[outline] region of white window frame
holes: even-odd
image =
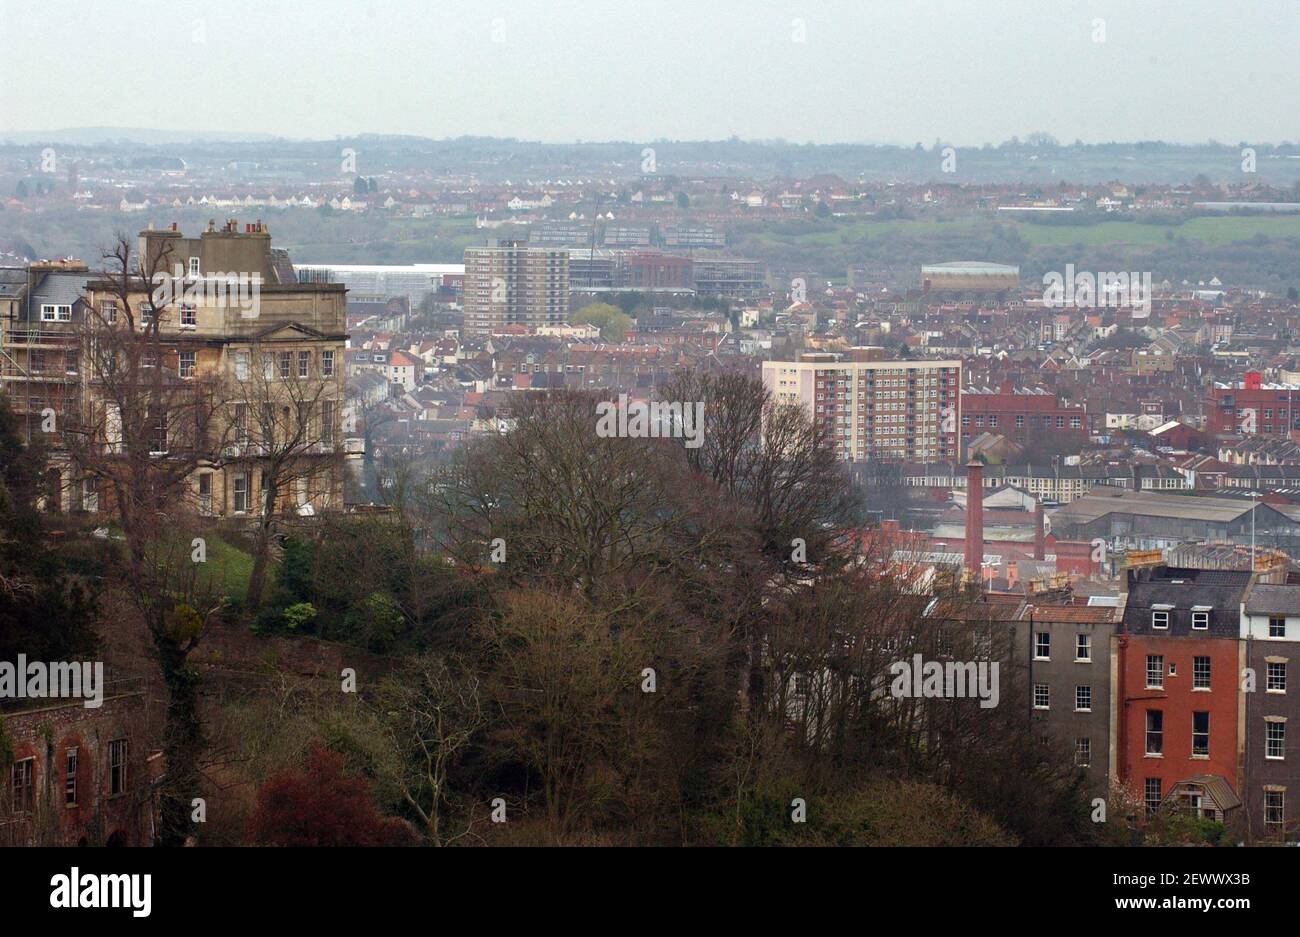
[[[1206,710],[1192,711],[1192,725],[1190,757],[1196,759],[1205,759],[1210,757],[1210,712]],[[1202,713],[1205,717],[1205,731],[1201,733],[1196,732],[1196,716]],[[1198,752],[1196,741],[1198,735],[1204,735],[1204,750]]]
[[[1209,682],[1212,681],[1212,659],[1207,655],[1195,655],[1193,658],[1192,681],[1192,687],[1193,691],[1205,692],[1211,689]],[[1206,666],[1209,673],[1209,680],[1207,680],[1207,685],[1202,686],[1198,683],[1199,677],[1197,670],[1197,664],[1198,660],[1203,658],[1206,662]]]
[[[1077,737],[1075,741],[1075,767],[1091,767],[1091,741],[1090,737]]]
[[[245,473],[236,473],[231,480],[231,496],[232,512],[236,514],[247,514],[248,510],[250,493],[249,488],[249,475]],[[239,507],[241,495],[243,500],[243,506]]]
[[[1266,790],[1264,792],[1264,823],[1266,828],[1273,827],[1282,828],[1285,824],[1285,791],[1276,789]],[[1272,810],[1276,810],[1277,819],[1269,819]],[[1270,798],[1276,798],[1277,803],[1271,803]]]
[[[1285,761],[1285,734],[1286,722],[1280,719],[1266,719],[1265,726],[1265,760]],[[1275,740],[1270,737],[1270,733],[1274,726],[1279,726],[1278,733],[1279,737]],[[1274,741],[1276,741],[1278,754],[1272,754]]]
[[[1148,757],[1163,757],[1164,715],[1163,710],[1147,709],[1144,716],[1144,755]],[[1156,730],[1151,730],[1151,714],[1159,714],[1160,728]],[[1158,738],[1160,751],[1152,751],[1149,743],[1153,735]]]

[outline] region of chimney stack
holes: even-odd
[[[1034,517],[1034,559],[1038,561],[1045,561],[1045,531],[1044,514],[1041,500],[1035,498]]]
[[[967,481],[965,535],[965,564],[968,575],[976,582],[980,582],[984,540],[982,519],[983,505],[983,484],[982,475],[983,463],[973,459],[967,463]]]

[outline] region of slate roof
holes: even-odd
[[[1246,602],[1246,612],[1252,614],[1267,615],[1300,616],[1300,588],[1295,585],[1258,584],[1251,590]]]
[[[1252,575],[1250,571],[1197,569],[1161,566],[1128,571],[1128,596],[1123,619],[1126,633],[1150,636],[1236,638],[1240,630],[1240,606]],[[1208,629],[1191,630],[1192,614],[1195,606],[1209,607]],[[1154,606],[1169,605],[1169,628],[1152,628],[1152,613]]]
[[[86,284],[101,277],[83,271],[79,272],[50,271],[43,274],[30,292],[29,300],[23,305],[27,308],[18,310],[19,315],[29,314],[32,321],[40,321],[40,306],[47,303],[67,305],[75,305],[83,298]]]
[[[17,267],[0,267],[0,297],[14,297],[21,296],[26,286],[27,280],[27,272],[25,268]]]

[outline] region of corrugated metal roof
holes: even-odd
[[[1158,517],[1166,517],[1227,523],[1249,514],[1252,508],[1251,503],[1229,498],[1157,493],[1146,491],[1136,492],[1118,488],[1114,494],[1092,492],[1064,506],[1052,515],[1058,525],[1073,523],[1086,524],[1113,513]]]
[[[1169,794],[1162,803],[1176,802],[1176,797],[1181,787],[1190,786],[1198,788],[1211,798],[1219,809],[1224,811],[1240,807],[1242,802],[1226,779],[1221,776],[1204,774],[1177,781],[1171,788]]]

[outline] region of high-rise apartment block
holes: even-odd
[[[486,336],[508,325],[542,326],[563,324],[567,318],[569,306],[569,255],[566,249],[531,247],[523,240],[498,240],[490,247],[466,248],[464,290],[465,334],[469,336]]]
[[[845,460],[930,461],[954,458],[958,455],[960,415],[961,362],[956,360],[852,360],[873,358],[870,349],[854,349],[847,361],[837,354],[804,354],[796,361],[766,361],[761,368],[764,385],[779,403],[799,403],[830,437]]]

